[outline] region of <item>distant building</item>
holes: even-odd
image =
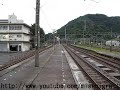
[[[108,40],[110,41],[106,41],[106,45],[111,46],[120,46],[120,42],[116,40]]]
[[[30,50],[30,26],[24,23],[23,24],[23,20],[17,20],[17,17],[13,14],[14,15],[9,15],[8,19],[6,19],[0,20],[0,51],[9,51],[7,52],[12,51],[23,51]]]
[[[120,35],[118,35],[117,38],[120,39]]]

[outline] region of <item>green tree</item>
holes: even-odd
[[[31,30],[30,28],[31,36],[31,42],[32,48],[35,48],[34,42],[35,36],[35,24],[34,24],[32,25],[31,26]],[[39,32],[40,36],[40,43],[44,43],[45,37],[45,33],[43,29],[39,27],[40,33]]]
[[[105,37],[102,38],[106,40],[107,40],[111,34],[111,32],[110,34],[112,28],[112,33],[114,34],[118,34],[119,36],[120,32],[120,17],[116,16],[117,17],[109,17],[103,14],[86,14],[88,15],[81,16],[69,22],[65,25],[59,29],[57,30],[57,34],[61,35],[60,36],[60,38],[64,38],[65,34],[65,27],[66,29],[67,34],[70,34],[74,36],[74,33],[77,37],[81,37],[82,39],[83,31],[87,37],[90,38],[90,37],[87,36],[95,36],[93,35],[96,34],[103,34],[108,33],[109,35]],[[86,20],[86,31],[84,31],[85,29],[84,30],[85,24],[84,20],[85,22]],[[89,35],[86,34],[91,34]]]

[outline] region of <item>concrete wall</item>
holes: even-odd
[[[0,34],[0,41],[28,41],[29,43],[30,39],[30,36],[25,34]]]
[[[0,34],[0,41],[8,41],[9,39],[9,34]]]
[[[10,51],[10,47],[9,49],[10,45],[16,45],[21,46],[21,51],[25,51],[30,50],[30,43],[25,43],[15,42],[17,43],[13,42],[11,43],[0,43],[0,51],[7,51],[5,52]]]
[[[16,17],[13,13],[13,15],[9,15],[8,18],[8,22],[11,23],[16,23],[17,21],[17,15]]]
[[[8,22],[11,23],[23,23],[24,21],[23,20],[19,20],[18,21],[17,16],[14,15],[14,12],[13,15],[9,15],[8,18]]]
[[[0,43],[0,51],[8,51],[7,44],[8,43]]]
[[[23,41],[22,34],[10,34],[9,37],[9,41]]]
[[[28,43],[23,43],[22,46],[22,51],[25,51],[30,50],[30,44]]]
[[[28,41],[29,42],[30,41],[30,35],[29,34],[30,33],[30,29],[23,25],[18,25],[18,26],[22,26],[21,30],[9,30],[9,26],[8,25],[5,25],[5,26],[8,26],[8,29],[7,30],[0,30],[0,41]],[[21,37],[18,37],[19,35],[21,35]],[[10,35],[9,33],[11,33]],[[15,33],[17,33],[16,35]],[[22,35],[21,33],[23,33]],[[26,34],[24,34],[25,32]],[[5,34],[5,33],[7,33]],[[14,25],[13,25],[14,26]],[[2,34],[3,33],[3,34]],[[19,34],[20,33],[20,34]],[[27,34],[28,34],[28,35]]]
[[[23,41],[30,41],[30,35],[23,34]]]
[[[9,42],[11,46],[11,44],[13,44],[17,45],[21,44],[22,50],[23,51],[30,50],[30,43],[29,45],[30,38],[30,34],[29,36],[30,32],[30,28],[23,24],[24,25],[19,24],[21,25],[0,25],[1,27],[0,28],[1,28],[0,31],[0,43],[1,41],[0,45],[0,51],[9,51]],[[13,20],[11,21],[16,22],[15,19],[16,17],[13,16],[10,21]],[[6,26],[8,27],[4,30],[2,29],[3,27],[2,26]],[[24,41],[28,42],[29,43],[24,43]],[[1,44],[2,43],[7,43],[5,44]],[[13,28],[13,30],[9,30],[12,29]],[[20,30],[19,28],[20,26]]]
[[[23,33],[30,34],[30,28],[27,27],[23,25],[0,25],[1,26],[7,26],[7,29],[5,30],[0,29],[0,33],[7,33],[11,32],[15,33],[16,32],[17,33],[22,32]],[[15,30],[10,30],[9,26],[22,26],[21,30],[17,30],[13,29]]]
[[[22,32],[27,33],[25,34],[29,34],[30,33],[30,29],[25,26],[22,26]]]

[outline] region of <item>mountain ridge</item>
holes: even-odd
[[[116,16],[108,17],[107,15],[101,14],[86,14],[88,15],[81,16],[77,18],[74,18],[76,19],[70,21],[65,25],[61,27],[61,28],[57,30],[57,34],[64,34],[65,30],[66,27],[67,34],[80,34],[84,31],[87,33],[94,33],[98,32],[102,33],[106,32],[110,32],[112,31],[114,33],[120,33],[120,16]],[[85,27],[85,21],[86,23],[86,30]]]

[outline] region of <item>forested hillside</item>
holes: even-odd
[[[105,15],[101,14],[88,14],[84,16],[81,16],[69,22],[64,26],[57,30],[57,34],[60,35],[65,35],[65,27],[66,29],[66,33],[69,34],[74,34],[79,35],[83,33],[85,34],[90,33],[110,33],[110,32],[119,34],[120,32],[120,17],[116,16],[112,17],[109,17]]]

